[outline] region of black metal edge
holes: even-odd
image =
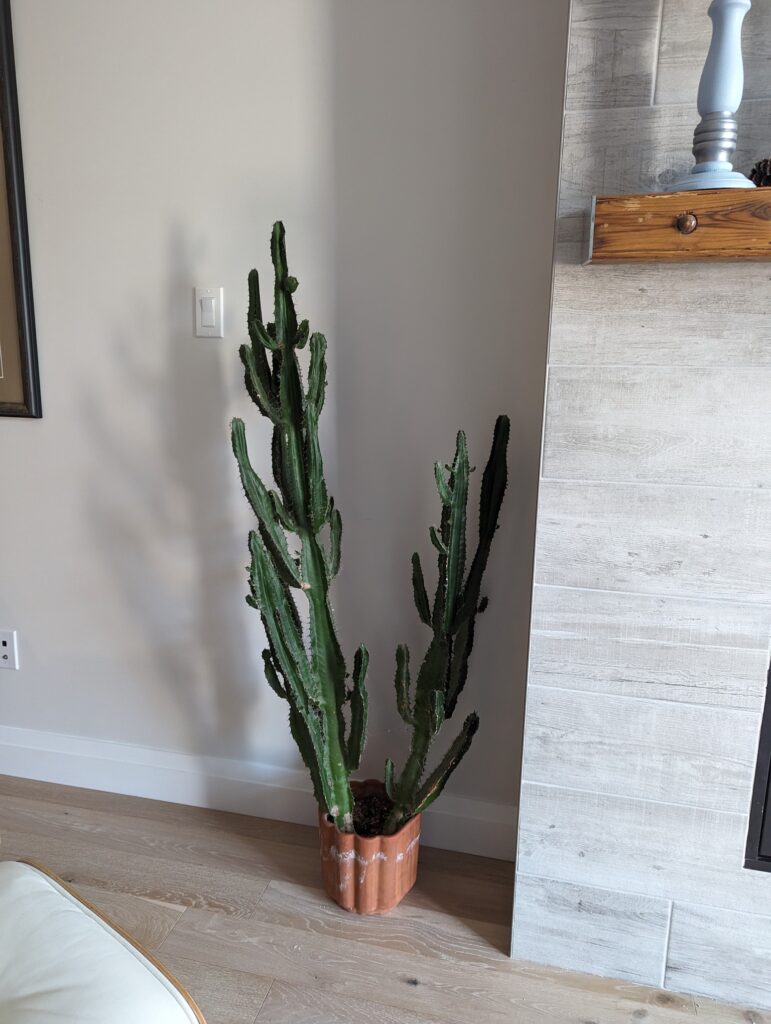
[[[756,859],[746,858],[744,862],[744,868],[752,870],[756,870],[768,872],[771,872],[771,859]]]
[[[756,768],[749,814],[749,822],[744,867],[752,869],[771,871],[771,859],[761,855],[761,843],[765,818],[771,811],[767,805],[767,801],[771,779],[771,667],[770,665],[767,680],[767,686],[758,746]]]
[[[24,404],[0,403],[0,414],[5,415],[39,418],[42,412],[32,286],[32,280],[23,168],[11,14],[11,0],[0,0],[0,103],[11,237],[13,252],[17,315],[24,393]]]

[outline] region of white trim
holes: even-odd
[[[316,820],[316,808],[306,771],[257,763],[209,757],[107,741],[0,725],[0,774],[265,817],[312,825]],[[426,845],[509,860],[514,858],[516,807],[444,794],[424,816],[421,836]]]

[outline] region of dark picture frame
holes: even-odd
[[[6,209],[2,209],[2,199],[0,195],[0,416],[40,418],[42,413],[34,313],[30,256],[11,15],[11,0],[0,0],[0,115],[6,200]]]

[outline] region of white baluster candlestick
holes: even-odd
[[[734,170],[731,161],[737,143],[737,126],[735,115],[741,102],[744,84],[741,38],[742,23],[751,6],[751,0],[712,0],[708,12],[713,25],[711,42],[698,89],[698,110],[701,120],[694,133],[693,153],[696,163],[687,177],[666,188],[668,192],[717,188],[753,188],[754,184],[744,175]]]

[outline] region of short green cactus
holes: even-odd
[[[445,720],[451,717],[467,678],[469,657],[473,646],[476,618],[486,605],[480,591],[507,482],[506,455],[510,427],[508,417],[500,416],[496,421],[491,451],[482,479],[478,545],[466,574],[468,484],[470,471],[465,433],[458,432],[453,466],[435,465],[436,482],[442,507],[440,528],[430,527],[431,540],[438,553],[438,579],[433,605],[429,605],[419,553],[412,555],[412,578],[414,599],[419,616],[433,633],[411,695],[409,650],[405,644],[397,647],[395,684],[398,711],[412,731],[410,750],[405,766],[397,778],[392,760],[386,762],[385,783],[393,806],[384,831],[391,834],[434,801],[468,749],[480,722],[476,713],[471,713],[436,768],[424,779],[427,756],[433,740]]]
[[[275,277],[274,323],[263,323],[257,270],[250,272],[248,323],[251,344],[240,347],[247,389],[262,414],[273,423],[272,468],[278,491],[268,489],[250,465],[243,420],[233,419],[232,442],[244,489],[258,521],[258,529],[249,534],[251,603],[261,614],[269,646],[263,653],[266,679],[274,691],[289,703],[289,726],[313,781],[316,798],[342,831],[353,832],[353,800],[349,782],[350,774],[358,768],[366,738],[367,694],[365,683],[369,654],[363,644],[355,654],[351,689],[346,686],[347,672],[329,602],[329,587],[339,568],[342,525],[340,515],[326,488],[318,436],[318,423],[326,388],[325,336],[315,333],[309,337],[308,321],[297,322],[293,298],[299,282],[288,274],[283,225],[278,221],[272,230],[271,251]],[[303,591],[308,601],[308,647],[292,591]],[[309,344],[310,356],[307,392],[303,389],[296,351]],[[299,541],[299,556],[291,554],[286,534]],[[349,723],[344,718],[345,704],[350,704]]]
[[[257,529],[250,532],[249,603],[260,612],[269,645],[263,654],[266,680],[277,695],[289,703],[289,727],[311,776],[317,801],[344,833],[354,831],[353,800],[349,778],[359,767],[366,739],[368,651],[362,644],[355,653],[350,681],[336,631],[329,599],[329,588],[340,567],[342,524],[340,514],[326,488],[317,426],[326,390],[326,339],[319,333],[310,334],[307,320],[298,323],[293,298],[299,282],[288,274],[283,224],[274,224],[270,247],[274,271],[274,322],[263,322],[257,270],[249,274],[248,332],[252,343],[240,347],[247,391],[261,412],[273,424],[272,467],[277,490],[267,488],[250,464],[243,421],[237,418],[231,424],[232,443],[244,490],[257,519]],[[393,806],[384,831],[393,832],[437,797],[466,751],[479,724],[476,714],[471,714],[437,768],[423,780],[429,747],[444,720],[451,717],[466,680],[477,614],[483,610],[480,589],[506,484],[507,417],[498,417],[490,458],[483,476],[478,547],[466,574],[466,517],[469,471],[465,434],[459,432],[453,466],[435,468],[442,509],[440,529],[431,528],[431,539],[439,553],[439,579],[432,609],[429,605],[419,555],[413,555],[413,590],[418,613],[434,633],[411,695],[408,649],[402,645],[397,650],[396,692],[399,712],[412,729],[411,748],[405,767],[397,779],[392,761],[387,761],[385,785]],[[310,356],[307,389],[303,388],[297,352],[308,344]],[[303,591],[308,604],[307,626],[304,630],[293,592]]]

